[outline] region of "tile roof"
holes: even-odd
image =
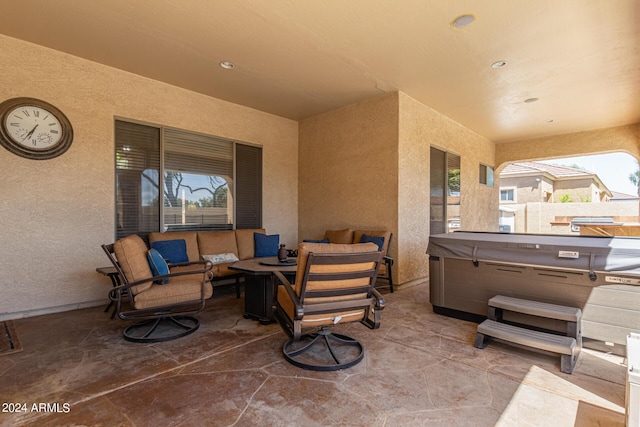
[[[594,173],[589,171],[575,168],[568,166],[555,165],[539,162],[519,162],[510,164],[501,172],[500,176],[539,173],[547,173],[556,178],[583,177],[589,177],[595,175]]]

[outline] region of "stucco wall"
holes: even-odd
[[[326,229],[387,229],[394,234],[391,249],[392,255],[397,252],[398,157],[397,146],[398,120],[398,94],[390,94],[345,107],[301,121],[299,125],[299,167],[299,239],[322,238]]]
[[[507,206],[518,209],[515,215],[515,233],[565,234],[580,234],[570,230],[570,226],[564,225],[553,225],[552,222],[558,217],[622,217],[633,218],[638,216],[638,202],[632,201],[627,202],[603,203],[543,203],[535,202],[523,204],[512,204]]]
[[[640,158],[640,124],[633,124],[624,126],[587,131],[505,143],[496,144],[496,167],[500,169],[496,170],[498,174],[508,163],[531,160],[537,160],[616,152],[620,151],[628,153],[636,158]]]
[[[592,179],[577,179],[573,180],[560,180],[555,182],[554,189],[554,202],[562,202],[563,198],[568,199],[572,202],[597,203],[600,203],[601,199],[601,194],[598,188],[594,183]]]
[[[497,185],[492,188],[479,183],[479,164],[494,165],[494,143],[434,110],[418,102],[404,93],[399,93],[399,187],[398,208],[399,214],[398,237],[399,245],[398,268],[400,275],[400,282],[414,280],[428,275],[428,259],[425,252],[428,244],[429,230],[430,146],[434,146],[461,156],[461,202],[460,207],[461,229],[471,231],[497,231],[499,216],[498,206],[499,192]]]
[[[395,93],[352,105],[302,121],[300,125],[300,139],[299,232],[300,238],[320,238],[326,229],[355,228],[386,228],[394,233],[391,252],[396,261],[395,276],[396,283],[402,284],[427,278],[428,272],[428,259],[426,255],[429,233],[429,190],[430,146],[434,145],[461,155],[461,171],[462,201],[460,206],[463,230],[498,230],[498,189],[479,184],[479,163],[494,165],[494,144],[402,93]]]
[[[4,71],[0,75],[0,100],[23,96],[40,98],[60,108],[72,122],[75,135],[71,149],[59,158],[43,161],[26,160],[0,148],[3,179],[0,188],[0,319],[10,318],[105,303],[110,282],[94,271],[109,262],[99,246],[114,240],[114,116],[170,126],[262,145],[264,177],[263,225],[269,233],[280,233],[283,242],[297,241],[298,145],[298,126],[296,122],[198,94],[15,39],[0,36],[0,62]]]

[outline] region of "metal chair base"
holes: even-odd
[[[174,316],[145,320],[126,327],[123,334],[126,341],[136,342],[151,343],[168,341],[186,336],[194,332],[199,328],[200,324],[198,318],[187,316]]]
[[[328,329],[324,328],[315,333],[303,335],[298,342],[290,340],[283,345],[283,353],[286,360],[290,363],[304,369],[318,371],[332,371],[344,369],[354,366],[362,360],[364,356],[364,349],[363,345],[353,338],[343,335],[331,333]]]

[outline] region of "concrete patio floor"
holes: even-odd
[[[243,298],[237,300],[232,289],[217,288],[205,311],[198,315],[202,325],[195,334],[169,342],[150,344],[129,343],[122,338],[122,329],[130,323],[109,317],[100,307],[14,320],[24,351],[0,357],[0,393],[3,404],[0,425],[77,426],[326,426],[330,425],[375,426],[624,426],[625,365],[622,357],[584,349],[572,376],[559,372],[560,357],[494,342],[482,351],[473,347],[476,324],[435,314],[429,303],[427,283],[385,294],[387,305],[382,314],[382,328],[373,331],[359,324],[339,326],[335,330],[359,339],[367,347],[364,361],[348,370],[333,372],[308,372],[287,363],[280,352],[286,337],[277,324],[265,325],[243,318]],[[8,403],[25,404],[26,412],[10,413]],[[51,404],[40,411],[32,410],[34,403]]]

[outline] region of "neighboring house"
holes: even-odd
[[[637,196],[639,195],[633,195],[612,191],[612,197],[609,202],[623,202],[627,201],[638,202],[639,197]]]
[[[522,162],[508,165],[501,173],[499,183],[500,188],[499,223],[502,232],[572,234],[581,232],[581,226],[586,222],[626,224],[637,221],[638,207],[638,197],[611,192],[595,173],[571,167],[554,165],[538,162]]]
[[[596,174],[588,171],[566,166],[553,165],[540,162],[524,162],[509,164],[500,174],[500,204],[536,202],[552,203],[581,202],[591,203],[608,202],[612,197],[612,193],[604,184]]]

